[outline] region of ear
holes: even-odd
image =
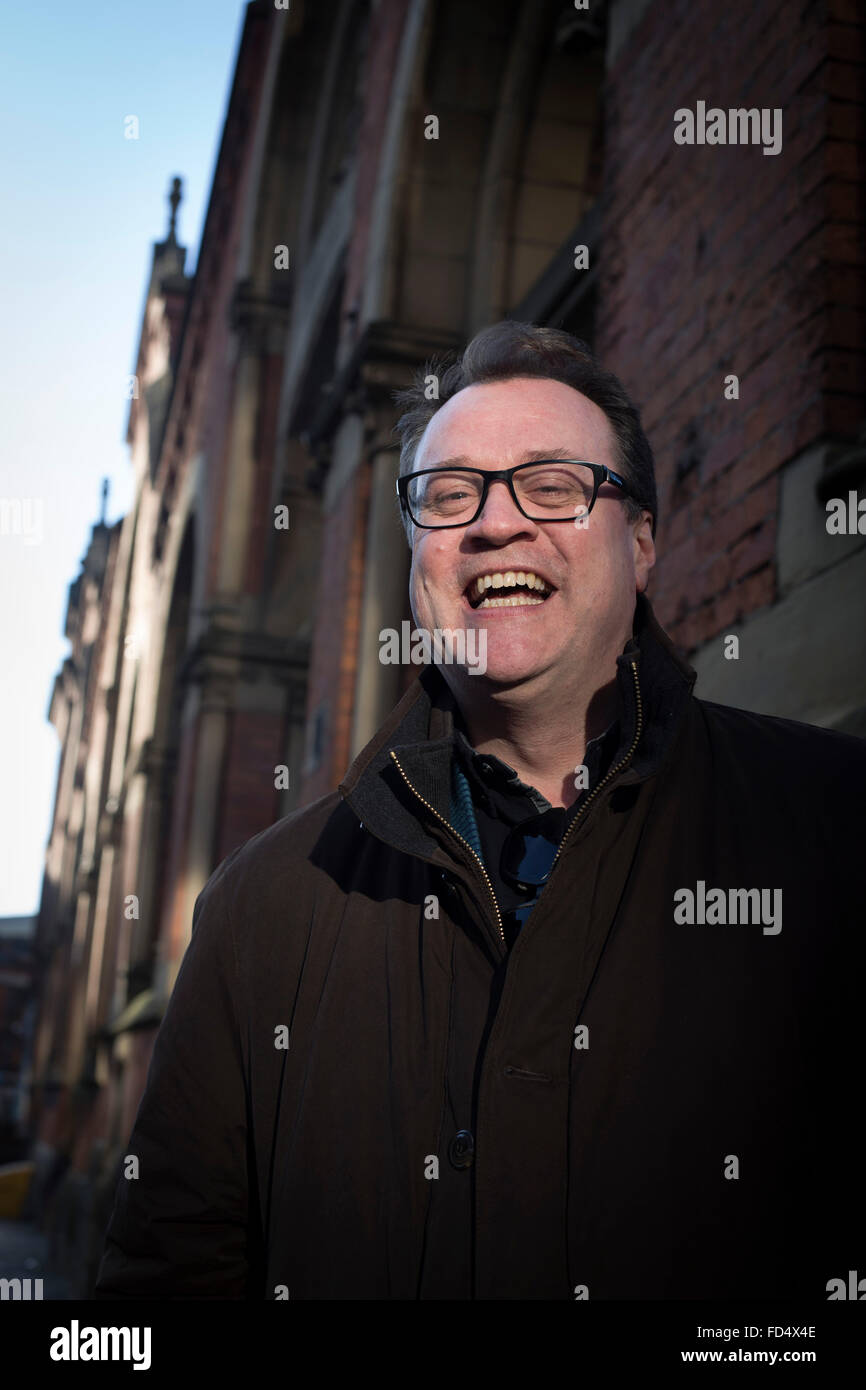
[[[647,588],[651,571],[656,562],[656,555],[652,532],[652,517],[650,511],[644,511],[640,520],[633,524],[633,556],[637,593],[643,593]]]

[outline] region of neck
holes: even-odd
[[[521,780],[537,789],[555,807],[569,807],[577,798],[583,787],[575,785],[576,769],[583,763],[588,742],[604,732],[619,714],[615,657],[613,675],[591,690],[560,692],[555,704],[549,699],[519,699],[519,692],[509,691],[494,699],[468,701],[462,689],[458,703],[468,739],[477,752],[493,754],[515,769]]]

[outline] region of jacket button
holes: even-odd
[[[462,1169],[470,1168],[474,1159],[474,1139],[472,1133],[467,1130],[461,1130],[454,1136],[449,1147],[449,1160],[455,1168]]]

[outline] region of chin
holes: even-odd
[[[540,674],[542,668],[536,663],[531,664],[511,661],[491,661],[488,655],[486,670],[481,674],[471,674],[467,669],[462,673],[479,689],[495,687],[506,688],[521,684]]]

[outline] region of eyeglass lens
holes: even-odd
[[[521,506],[529,517],[535,519],[551,519],[577,516],[589,506],[593,494],[594,478],[592,470],[583,465],[553,462],[527,466],[514,473],[512,481]],[[416,519],[424,525],[451,524],[470,519],[477,511],[483,488],[483,478],[477,473],[442,469],[411,478],[408,489],[409,506]]]

